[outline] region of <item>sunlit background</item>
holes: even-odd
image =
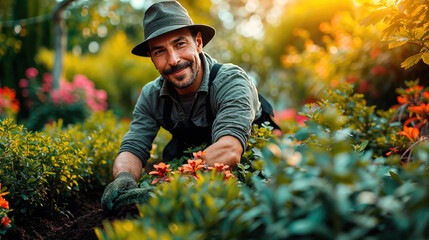
[[[394,89],[403,84],[404,79],[415,79],[426,74],[420,63],[405,72],[399,68],[404,56],[419,50],[411,45],[397,49],[388,49],[388,43],[380,37],[383,24],[364,24],[370,11],[367,5],[378,1],[364,0],[219,0],[204,1],[182,0],[181,4],[186,8],[196,23],[209,24],[217,30],[215,38],[204,48],[206,52],[221,62],[237,64],[247,71],[262,94],[266,96],[278,112],[290,108],[298,113],[305,104],[316,101],[324,89],[334,87],[344,83],[353,84],[356,91],[364,94],[369,103],[382,108],[389,106],[395,99]],[[71,83],[76,75],[82,75],[94,83],[94,88],[106,91],[109,108],[119,116],[130,117],[135,102],[142,86],[159,75],[149,59],[133,56],[130,52],[131,48],[143,40],[142,20],[145,9],[156,1],[132,0],[77,0],[71,1],[43,0],[27,0],[23,1],[1,1],[0,6],[0,74],[1,86],[7,86],[15,90],[20,103],[19,119],[28,119],[31,115],[27,90],[19,86],[19,80],[25,78],[26,69],[34,67],[40,74],[53,72],[61,62],[63,80]],[[55,53],[62,52],[55,49],[55,35],[52,14],[58,6],[65,2],[69,3],[61,14],[65,32],[63,62],[55,59]],[[395,6],[395,0],[388,0],[385,4]]]

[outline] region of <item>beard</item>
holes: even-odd
[[[195,81],[199,72],[200,69],[197,65],[196,69],[192,68],[193,64],[194,66],[194,61],[186,61],[188,62],[181,63],[168,69],[163,71],[164,77],[168,82],[178,89],[183,89],[187,88],[192,85]],[[191,74],[188,79],[185,79],[187,75],[185,74],[179,76],[175,78],[176,80],[171,79],[168,77],[170,74],[183,69],[187,67],[190,67],[191,73]]]

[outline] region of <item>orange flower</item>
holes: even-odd
[[[171,169],[167,169],[171,166],[170,165],[166,165],[166,164],[162,162],[157,165],[154,165],[154,167],[158,170],[156,171],[152,171],[148,173],[151,175],[156,175],[154,176],[164,177],[167,173],[168,172],[172,171]]]
[[[202,158],[206,153],[206,151],[201,152],[203,151],[199,151],[195,153],[193,153],[194,159],[202,159]]]
[[[226,180],[231,177],[235,178],[233,177],[235,177],[230,171],[226,171],[224,172],[225,176],[224,179]]]
[[[418,128],[408,127],[404,126],[404,131],[399,132],[396,134],[401,135],[403,135],[409,138],[411,142],[414,142],[418,140],[419,133],[419,129]]]
[[[11,220],[6,216],[4,216],[1,221],[1,225],[2,224],[6,227],[8,227],[11,222]]]
[[[188,162],[188,164],[184,164],[183,167],[185,172],[189,172],[194,173],[199,170],[201,170],[206,167],[205,162],[204,160],[199,159],[193,160],[189,159]]]
[[[0,196],[0,208],[10,209],[9,208],[9,202],[4,199],[4,198]]]
[[[167,176],[165,175],[169,172],[173,170],[171,169],[167,169],[171,166],[166,164],[162,162],[157,165],[154,165],[154,166],[157,170],[158,171],[153,171],[149,172],[149,176],[150,175],[158,176],[158,178],[152,181],[152,184],[154,184],[160,181],[164,181],[169,182],[170,180],[171,179]]]
[[[399,152],[398,147],[394,147],[396,148],[389,148],[390,151],[386,153],[386,156],[389,156],[393,153]]]
[[[429,116],[429,104],[422,103],[420,106],[409,107],[408,110],[415,113],[419,115],[425,116]]]
[[[184,168],[182,167],[178,167],[178,169],[179,173],[183,174],[184,172]]]
[[[222,164],[224,163],[218,164],[220,163],[216,163],[215,162],[214,167],[208,167],[208,169],[212,170],[216,169],[216,172],[220,172],[230,167],[227,165]]]
[[[425,87],[417,85],[413,87],[411,87],[405,90],[407,92],[405,93],[411,94],[409,93],[413,94],[420,93],[423,89]]]
[[[400,103],[402,105],[408,103],[408,97],[403,95],[404,96],[397,96],[397,100],[399,104]]]
[[[428,99],[429,99],[429,92],[423,92],[423,96]]]

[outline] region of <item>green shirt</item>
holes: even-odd
[[[209,124],[206,118],[205,99],[208,93],[209,73],[216,60],[212,58],[206,53],[202,53],[200,56],[204,71],[202,83],[198,91],[195,95],[192,105],[188,111],[184,111],[177,94],[170,94],[168,87],[169,86],[162,76],[147,84],[143,88],[133,111],[133,119],[130,125],[130,129],[123,137],[119,153],[126,151],[132,153],[140,159],[144,166],[150,155],[150,151],[152,147],[152,143],[158,132],[160,127],[164,125],[163,120],[164,98],[171,98],[173,102],[171,113],[171,119],[175,126],[181,122],[189,118],[197,126],[206,128]],[[212,127],[212,142],[216,142],[220,138],[227,135],[236,137],[241,142],[243,149],[245,149],[251,130],[252,122],[261,115],[261,105],[258,98],[258,92],[252,81],[242,68],[232,64],[223,64],[212,83],[210,90],[210,101],[212,112],[215,117]]]

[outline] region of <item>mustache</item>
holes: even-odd
[[[186,62],[177,64],[176,66],[173,66],[169,69],[164,70],[163,73],[164,75],[168,75],[172,73],[180,70],[184,68],[192,66],[193,62],[192,61],[188,61]]]

